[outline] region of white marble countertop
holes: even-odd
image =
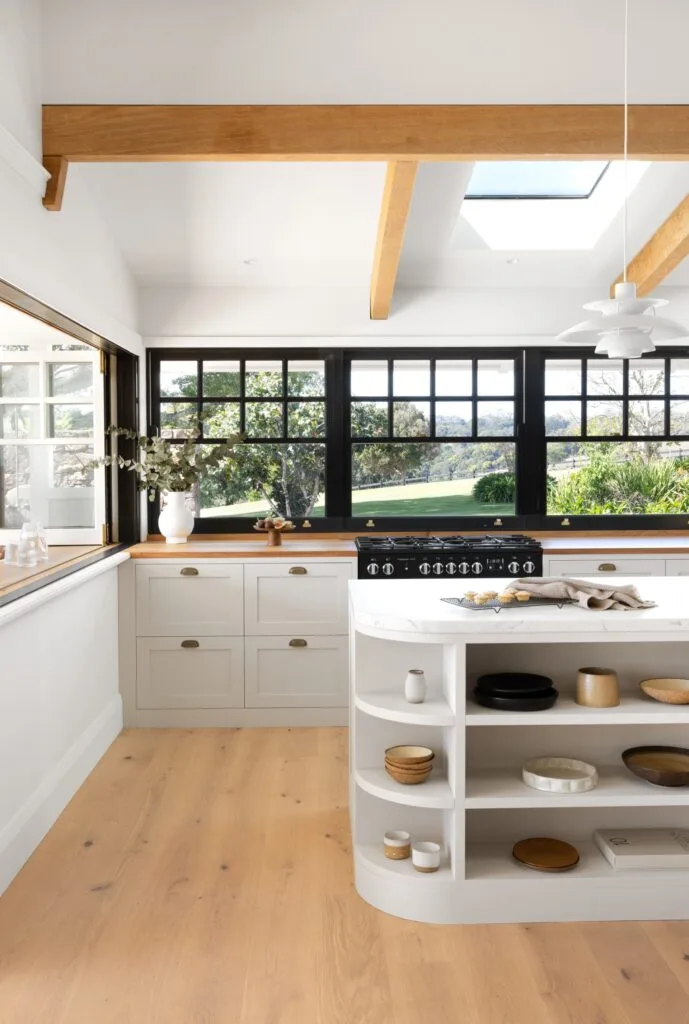
[[[530,640],[535,634],[570,633],[635,633],[634,639],[654,633],[676,633],[687,630],[686,638],[689,642],[689,581],[682,577],[651,577],[640,579],[615,579],[614,585],[631,584],[637,587],[643,599],[655,601],[657,607],[636,611],[595,611],[573,606],[511,606],[496,613],[492,610],[466,610],[442,601],[443,597],[462,597],[468,585],[449,580],[410,580],[392,581],[358,580],[350,582],[350,604],[354,625],[373,632],[408,634],[453,634],[472,636],[498,636],[502,634],[528,634]],[[492,579],[486,581],[486,587],[501,592],[513,579]],[[590,581],[599,585],[604,582],[597,578]]]

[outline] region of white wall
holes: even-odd
[[[86,187],[77,168],[70,168],[63,211],[55,214],[44,210],[35,180],[41,155],[40,0],[0,0],[0,277],[132,352],[142,351],[137,328],[137,298],[134,281]],[[19,156],[32,181],[28,180],[3,158],[11,153]]]
[[[623,0],[423,0],[328,0],[117,0],[45,0],[43,9],[45,100],[56,103],[314,103],[618,102],[621,98]],[[630,0],[630,94],[635,102],[676,103],[689,101],[689,79],[686,73],[686,41],[689,30],[689,6],[685,0]]]
[[[75,586],[76,576],[69,577],[0,610],[0,868],[0,893],[11,881],[121,729],[122,707],[118,686],[118,644],[117,570],[116,555],[104,572],[101,565],[81,571],[83,576],[97,570],[101,573]],[[39,604],[33,610],[2,624],[22,606]]]

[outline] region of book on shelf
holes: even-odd
[[[615,870],[672,869],[689,868],[689,829],[673,828],[659,828],[657,829],[634,829],[598,830],[594,832],[594,841],[603,855]]]

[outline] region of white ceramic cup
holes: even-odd
[[[421,841],[412,843],[412,863],[414,868],[418,871],[424,873],[431,873],[437,871],[440,865],[440,846],[437,842]]]
[[[406,700],[410,703],[421,703],[425,700],[427,688],[424,671],[421,669],[414,668],[408,670],[405,681],[404,692]]]
[[[411,838],[410,833],[402,830],[392,830],[385,833],[384,838],[384,850],[385,856],[389,859],[396,860],[407,859],[410,855],[410,850]]]

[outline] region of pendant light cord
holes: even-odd
[[[624,192],[623,215],[623,282],[627,283],[627,245],[628,213],[627,209],[628,201],[628,78],[629,34],[629,0],[624,0],[624,122],[623,145],[623,186]]]

